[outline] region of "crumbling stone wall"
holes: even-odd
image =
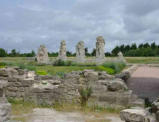
[[[53,104],[57,102],[79,102],[80,97],[79,90],[80,88],[89,86],[90,87],[91,87],[93,92],[91,97],[89,100],[89,104],[97,104],[102,106],[103,105],[111,105],[128,106],[135,103],[136,105],[138,98],[134,94],[133,96],[132,91],[128,90],[127,86],[123,80],[114,76],[109,75],[105,72],[97,72],[92,70],[76,71],[71,72],[64,75],[64,79],[56,76],[36,76],[34,72],[20,69],[18,68],[2,68],[4,69],[0,69],[0,78],[8,80],[8,85],[6,94],[8,98],[9,97],[33,101],[34,102],[38,104]]]
[[[8,85],[6,91],[6,95],[7,97],[16,98],[20,98],[24,99],[26,95],[27,92],[29,92],[29,90],[32,85],[34,81],[34,79],[35,73],[32,71],[28,71],[17,68],[4,68],[0,70],[0,79],[4,79],[8,81]]]
[[[5,90],[6,88],[8,83],[7,80],[0,79],[0,122],[7,122],[10,118],[11,108],[11,104],[9,103],[8,102],[5,96]]]

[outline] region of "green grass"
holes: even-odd
[[[103,65],[97,66],[92,62],[82,63],[78,64],[72,61],[70,61],[70,59],[72,60],[73,58],[69,58],[69,60],[69,61],[61,62],[63,61],[58,61],[53,64],[56,66],[50,65],[41,65],[37,64],[37,62],[31,60],[27,60],[27,58],[23,57],[6,57],[4,58],[0,58],[0,68],[2,68],[6,66],[17,66],[21,68],[22,69],[26,69],[31,70],[36,72],[36,74],[41,75],[60,75],[58,76],[63,77],[65,73],[71,72],[74,71],[82,71],[86,69],[91,69],[99,71],[105,71],[109,74],[114,74],[119,72],[125,67],[121,67],[120,63],[116,62],[108,62]],[[55,61],[55,58],[52,58],[50,59]],[[90,61],[90,58],[89,59]]]
[[[159,57],[126,57],[127,62],[129,63],[142,64],[159,64]]]
[[[109,74],[115,74],[115,70],[111,68],[102,66],[99,66],[95,67],[95,70],[98,71],[105,71]]]

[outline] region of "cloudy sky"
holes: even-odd
[[[37,50],[40,44],[45,44],[49,51],[58,51],[59,46],[61,40],[66,40],[68,50],[73,51],[77,42],[81,40],[85,41],[85,46],[91,49],[95,47],[96,36],[102,35],[105,39],[106,43],[106,51],[109,51],[117,45],[126,44],[148,42],[150,43],[154,41],[159,44],[159,0],[0,0],[0,48],[4,48],[8,50],[15,48],[19,51],[26,52],[32,50]]]

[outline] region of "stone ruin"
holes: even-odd
[[[120,52],[119,51],[118,56],[119,61],[126,63],[127,63],[124,57],[122,52]]]
[[[40,49],[39,47],[36,58],[38,63],[41,64],[48,64],[49,63],[48,52],[47,48],[43,45],[40,45]]]
[[[118,107],[141,106],[133,108],[124,110],[120,112],[120,118],[126,122],[155,122],[155,120],[159,121],[159,99],[152,103],[152,107],[144,109],[144,100],[140,99],[129,90],[126,84],[126,80],[130,77],[131,72],[136,69],[136,66],[132,66],[119,74],[115,76],[109,75],[106,72],[102,71],[87,70],[81,71],[75,71],[65,74],[64,77],[54,76],[41,76],[35,75],[35,71],[30,71],[17,68],[1,68],[0,71],[0,120],[9,120],[10,113],[11,109],[11,105],[7,101],[5,98],[5,94],[6,92],[6,97],[11,98],[22,99],[25,101],[29,101],[33,102],[37,104],[47,104],[51,105],[57,103],[57,102],[62,103],[79,103],[80,99],[79,89],[82,87],[85,88],[88,86],[92,88],[93,93],[88,101],[88,105],[109,106]]]
[[[64,60],[67,60],[66,51],[66,44],[65,40],[62,40],[61,43],[59,52],[58,59],[66,61]]]
[[[138,104],[143,105],[143,103],[135,102],[139,100],[138,99],[136,95],[133,95],[131,90],[128,90],[127,86],[125,83],[125,81],[120,78],[115,76],[109,75],[105,72],[98,72],[93,70],[75,71],[66,74],[61,78],[57,76],[42,76],[34,75],[36,74],[32,71],[23,70],[18,68],[4,68],[0,69],[0,79],[4,79],[8,81],[8,85],[6,89],[6,97],[11,98],[24,99],[25,101],[29,101],[33,102],[37,104],[54,104],[58,102],[64,102],[73,103],[71,102],[79,103],[80,99],[79,89],[82,87],[92,86],[93,93],[88,101],[89,105],[110,106],[110,105],[115,106],[129,106],[133,104]]]
[[[149,112],[142,108],[136,107],[131,109],[126,109],[120,112],[120,116],[121,120],[125,121],[126,122],[154,122],[156,121],[152,121],[150,120],[154,117],[151,117],[150,113],[149,115]]]
[[[85,62],[85,52],[84,43],[85,42],[81,41],[76,45],[76,62],[83,63]]]
[[[105,59],[105,41],[103,37],[101,36],[99,36],[95,39],[97,40],[96,43],[96,60],[92,59],[94,60],[87,60],[89,59],[86,60],[85,56],[85,52],[84,43],[85,42],[81,41],[76,45],[76,59],[75,61],[79,63],[83,63],[87,61],[87,62],[91,61],[91,62],[93,61],[93,63],[101,64],[105,62],[106,61],[110,61]],[[38,63],[43,64],[49,64],[48,52],[45,46],[43,45],[42,44],[38,50],[38,52],[36,58]],[[60,46],[60,48],[58,56],[57,60],[58,59],[65,61],[67,60],[66,49],[66,44],[65,40],[62,40]],[[121,51],[120,53],[119,51],[117,61],[121,61],[125,63],[127,63]]]
[[[96,43],[96,62],[99,63],[103,63],[105,58],[105,50],[104,52],[105,45],[105,41],[103,37],[101,36],[100,36],[96,38],[97,42]]]
[[[10,119],[11,109],[11,104],[9,103],[8,102],[5,96],[6,91],[7,87],[8,81],[3,79],[0,79],[0,122],[6,122]]]

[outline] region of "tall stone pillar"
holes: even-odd
[[[81,41],[76,45],[76,62],[83,63],[85,62],[85,52],[84,43],[85,42]]]
[[[67,60],[66,51],[66,44],[65,40],[62,40],[61,43],[59,52],[58,59],[66,61],[64,60]]]
[[[96,62],[100,64],[104,62],[105,60],[105,41],[103,37],[101,36],[99,36],[95,39],[97,40],[96,43]]]
[[[120,60],[117,60],[125,63],[127,63],[124,57],[122,52],[119,52],[118,55],[118,59]]]
[[[37,58],[37,62],[41,64],[48,64],[49,63],[48,52],[47,48],[43,45],[40,45],[40,46],[37,53],[37,57],[35,58]]]

